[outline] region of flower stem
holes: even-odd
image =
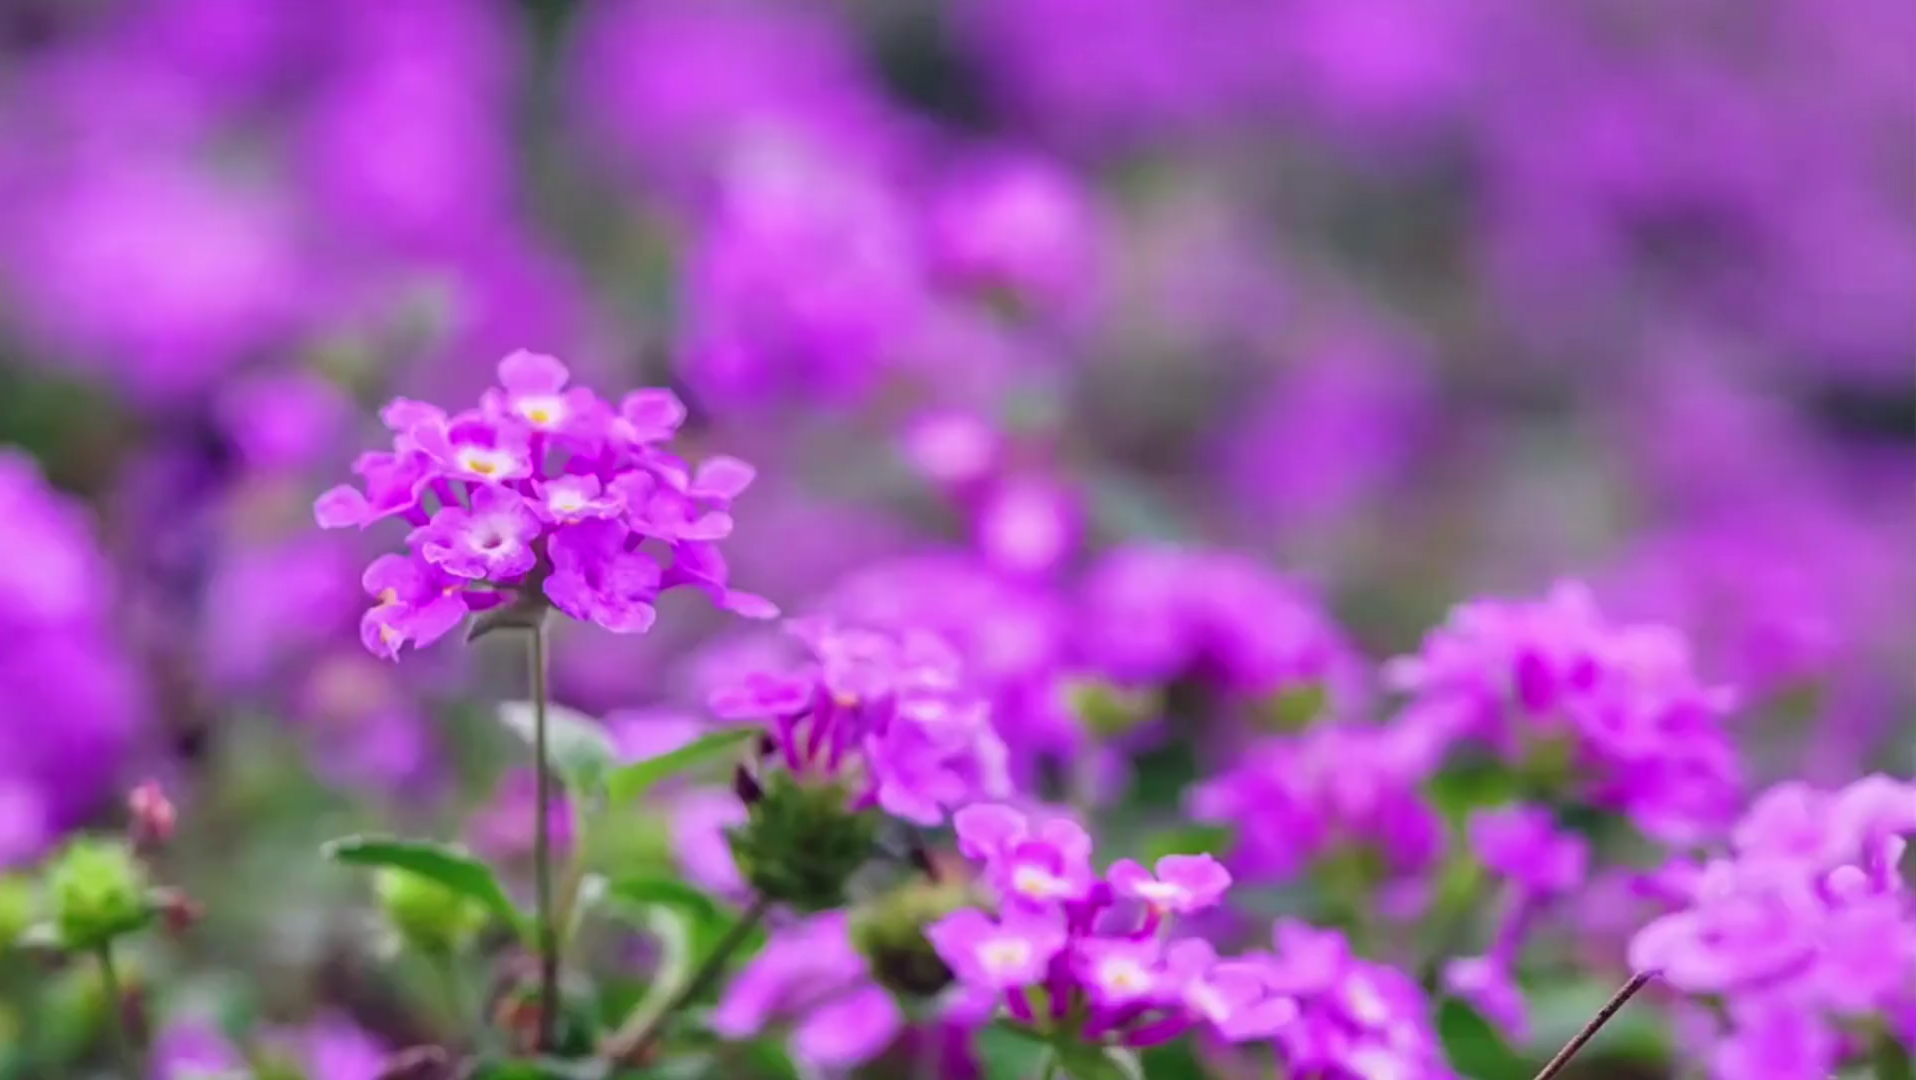
[[[1533,1080],[1550,1080],[1558,1075],[1570,1062],[1616,1014],[1624,1005],[1654,977],[1655,972],[1644,972],[1635,975],[1627,982],[1601,1007],[1593,1018],[1543,1067]]]
[[[530,693],[534,716],[535,793],[533,854],[536,897],[537,944],[540,971],[536,1045],[543,1051],[552,1048],[559,1001],[559,954],[553,908],[551,850],[549,834],[550,774],[547,743],[548,682],[545,627],[542,620],[528,631]]]
[[[109,1015],[109,1026],[115,1059],[120,1069],[129,1080],[139,1080],[140,1072],[137,1066],[133,1037],[128,1025],[125,999],[113,955],[112,944],[108,942],[98,946],[96,954],[101,974],[102,989]]]
[[[1054,1080],[1059,1074],[1061,1064],[1060,1057],[1055,1051],[1047,1055],[1044,1067],[1039,1080]]]
[[[602,1046],[602,1057],[613,1064],[640,1064],[663,1031],[666,1021],[704,993],[718,980],[729,960],[762,920],[770,907],[770,900],[760,897],[755,899],[724,938],[716,945],[698,969],[678,992],[656,1009],[642,1009],[635,1012]]]

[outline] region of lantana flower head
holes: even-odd
[[[954,816],[960,852],[981,866],[980,881],[998,894],[999,913],[963,909],[930,926],[926,936],[959,980],[966,1009],[983,1017],[1003,1008],[1012,1020],[1050,1036],[1136,1047],[1155,1045],[1201,1027],[1231,1041],[1269,1038],[1297,1015],[1294,1003],[1272,990],[1264,966],[1220,959],[1202,941],[1172,937],[1175,917],[1203,911],[1220,903],[1230,875],[1209,855],[1167,857],[1153,871],[1131,862],[1118,863],[1107,876],[1093,870],[1091,840],[1081,827],[1060,816],[1031,815],[1002,804],[976,804]]]
[[[842,785],[856,808],[876,806],[895,816],[927,827],[942,823],[949,810],[981,798],[1002,796],[1009,790],[1005,747],[992,726],[989,706],[968,688],[958,656],[939,636],[921,631],[893,632],[845,625],[823,618],[792,620],[787,629],[807,647],[812,659],[795,670],[777,674],[757,674],[714,695],[711,704],[722,719],[769,721],[767,767],[780,769],[804,783]]]
[[[715,544],[732,531],[731,504],[754,479],[751,466],[733,458],[714,455],[693,466],[668,448],[686,410],[669,390],[636,390],[615,407],[586,388],[571,386],[568,369],[556,358],[520,350],[499,363],[499,386],[485,392],[478,408],[452,414],[430,403],[397,398],[380,412],[392,438],[391,450],[364,453],[352,467],[363,483],[334,487],[317,500],[314,513],[322,528],[362,528],[395,517],[411,525],[407,554],[381,556],[366,573],[365,587],[377,602],[362,620],[362,639],[373,653],[393,659],[405,645],[426,646],[454,629],[466,615],[517,600],[545,605],[620,634],[649,630],[661,592],[686,585],[706,593],[723,609],[758,619],[777,614],[762,597],[729,588],[729,571]]]
[[[1885,1020],[1898,1038],[1910,1038],[1916,1006],[1916,909],[1900,865],[1910,833],[1916,833],[1916,784],[1873,775],[1833,792],[1794,782],[1777,785],[1759,797],[1735,828],[1730,852],[1686,873],[1666,875],[1683,895],[1677,909],[1647,924],[1631,942],[1630,963],[1682,991],[1723,1001],[1729,1023],[1716,1050],[1718,1063],[1736,1063],[1718,1075],[1749,1078],[1771,1075],[1756,1069],[1773,1019],[1788,1015],[1792,1059],[1812,1060],[1825,1076],[1843,1067],[1843,1047],[1858,1041],[1849,1037]]]
[[[1573,776],[1549,778],[1553,783],[1572,782],[1587,802],[1618,811],[1649,835],[1672,841],[1693,841],[1717,835],[1731,820],[1740,799],[1740,764],[1725,721],[1735,701],[1726,689],[1706,681],[1695,667],[1687,641],[1671,628],[1654,624],[1619,623],[1605,617],[1585,586],[1563,582],[1538,601],[1479,600],[1461,606],[1427,638],[1419,655],[1397,659],[1386,667],[1386,682],[1411,698],[1402,718],[1437,743],[1485,745],[1519,768],[1560,759]]]

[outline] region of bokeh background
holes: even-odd
[[[369,1078],[381,1052],[435,1031],[438,1000],[378,958],[361,881],[312,857],[319,839],[370,824],[460,836],[506,857],[524,849],[529,795],[487,703],[520,693],[516,666],[448,643],[392,666],[359,646],[360,567],[394,539],[317,532],[310,500],[340,479],[395,393],[463,405],[516,347],[557,354],[602,392],[669,384],[692,406],[692,440],[752,459],[761,471],[730,544],[735,580],[788,608],[934,609],[1007,679],[1045,669],[1085,623],[1151,616],[1095,603],[1101,558],[1123,542],[1172,541],[1233,552],[1308,596],[1372,659],[1408,652],[1454,602],[1583,578],[1616,614],[1673,623],[1696,638],[1708,671],[1743,694],[1739,733],[1759,775],[1839,779],[1916,760],[1916,7],[1903,0],[764,0],[5,0],[0,17],[0,864],[23,870],[73,829],[116,824],[126,787],[156,777],[180,800],[184,828],[165,870],[208,907],[201,929],[144,957],[161,1031],[188,1043],[210,1022],[270,1033],[322,1080]],[[577,630],[556,642],[558,696],[647,746],[699,724],[704,690],[761,650],[759,639],[693,604],[639,640]],[[66,1077],[88,1036],[59,1006],[85,975],[0,961],[0,1076]],[[1177,807],[1178,769],[1146,751],[1097,759],[1117,803]],[[1085,734],[1055,715],[1013,747],[1032,776],[1076,759]],[[635,846],[697,860],[672,834],[728,811],[707,799],[633,824]],[[1315,633],[1310,618],[1245,584],[1246,619],[1278,635]]]

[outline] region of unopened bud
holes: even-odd
[[[177,825],[177,810],[156,781],[147,781],[135,787],[126,800],[130,816],[129,835],[135,846],[144,849],[162,847],[172,839]]]
[[[966,886],[915,879],[856,913],[852,929],[854,944],[867,957],[875,981],[898,994],[922,999],[934,997],[950,985],[953,975],[925,935],[926,926],[967,905],[970,900]]]
[[[84,838],[74,842],[56,858],[47,876],[52,918],[63,946],[72,951],[91,950],[147,925],[156,912],[148,897],[145,873],[126,843]]]
[[[847,883],[869,861],[877,848],[878,815],[852,810],[846,790],[836,783],[804,784],[786,772],[772,773],[757,799],[747,803],[748,821],[727,834],[740,873],[760,897],[810,913],[842,907]]]
[[[158,911],[161,920],[168,933],[177,936],[184,934],[201,921],[205,914],[203,906],[177,889],[161,888],[151,891],[150,901]]]
[[[1100,681],[1078,681],[1067,684],[1063,691],[1069,709],[1090,733],[1101,738],[1113,738],[1134,730],[1160,713],[1160,701],[1156,695],[1142,691],[1130,690]]]

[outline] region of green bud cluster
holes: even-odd
[[[157,914],[149,896],[146,873],[130,848],[122,841],[88,838],[75,841],[56,857],[47,874],[47,889],[53,923],[64,948],[77,951],[96,949],[123,935],[141,929]]]
[[[932,998],[948,986],[954,976],[925,935],[926,926],[974,902],[969,890],[961,883],[932,881],[920,878],[894,890],[854,913],[852,930],[854,944],[869,962],[874,979],[894,993],[910,998]]]
[[[877,840],[878,815],[850,810],[847,792],[836,783],[803,784],[789,773],[774,772],[748,806],[748,821],[729,832],[730,847],[742,875],[762,898],[809,913],[844,907],[846,886],[871,857]]]

